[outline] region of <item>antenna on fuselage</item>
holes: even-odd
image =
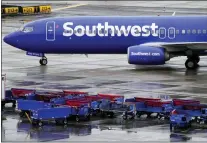
[[[171,15],[174,16],[175,16],[176,12],[175,12]]]

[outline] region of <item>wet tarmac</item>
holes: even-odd
[[[71,89],[87,91],[93,94],[98,92],[107,93],[117,93],[129,97],[140,96],[168,98],[192,98],[197,99],[204,103],[207,103],[206,89],[207,73],[207,57],[201,57],[200,66],[196,71],[192,71],[186,70],[184,64],[186,57],[180,57],[172,59],[165,65],[157,66],[135,66],[127,64],[127,55],[88,55],[88,59],[85,55],[46,55],[49,61],[47,66],[39,66],[39,57],[32,57],[26,56],[25,52],[14,48],[2,42],[2,73],[6,73],[7,80],[6,84],[7,88],[17,87],[24,88],[59,90],[64,89]],[[18,115],[8,108],[5,114],[7,120],[3,121],[2,128],[2,140],[5,141],[86,141],[187,141],[191,142],[196,141],[207,141],[207,131],[203,129],[201,130],[197,129],[176,133],[171,133],[169,129],[169,125],[165,123],[153,121],[131,121],[125,122],[120,119],[102,119],[90,122],[85,122],[78,124],[73,124],[65,128],[50,126],[46,126],[41,129],[32,128],[29,123],[25,122],[20,123]],[[67,5],[87,4],[62,10],[57,10],[48,15],[8,17],[2,19],[2,37],[20,27],[24,22],[44,17],[59,16],[86,15],[155,15],[171,15],[175,10],[177,15],[187,15],[191,14],[202,15],[207,14],[207,4],[205,1],[201,2],[179,2],[169,3],[165,2],[161,3],[143,1],[138,3],[136,2],[122,3],[108,2],[58,2],[58,4],[52,4],[53,9],[58,9]],[[31,6],[35,4],[30,2]]]

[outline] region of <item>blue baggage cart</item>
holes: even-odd
[[[137,102],[135,103],[137,112],[137,116],[139,117],[144,114],[147,114],[147,117],[150,117],[152,113],[157,113],[157,117],[159,118],[166,117],[164,118],[169,118],[170,114],[170,113],[173,109],[173,107],[170,101],[156,101],[150,100],[152,101]]]
[[[62,105],[64,106],[53,107],[45,108],[36,109],[38,110],[33,110],[32,113],[31,117],[33,124],[39,124],[37,125],[42,126],[44,121],[56,120],[54,121],[58,124],[62,124],[66,125],[68,122],[70,118],[75,117],[75,118],[77,122],[81,120],[79,119],[85,119],[90,120],[90,108],[87,106],[74,107],[66,105]]]
[[[25,113],[26,113],[30,116],[31,115],[33,111],[43,108],[48,108],[52,107],[52,104],[50,103],[46,103],[42,101],[31,100],[27,100],[19,99],[17,101],[17,109],[20,110],[20,114],[19,112],[20,117],[25,117]]]
[[[185,114],[172,114],[170,117],[170,130],[172,131],[174,127],[174,130],[178,128],[186,128],[191,127],[192,119],[192,117]]]
[[[108,116],[112,118],[113,117],[116,115],[120,115],[124,113],[123,112],[127,110],[127,106],[122,103],[123,102],[119,102],[111,101],[106,99],[102,99],[100,104],[99,105],[100,113],[102,118],[103,117]]]
[[[65,126],[68,122],[67,118],[71,116],[72,114],[72,112],[71,107],[66,107],[66,106],[64,107],[47,108],[43,108],[33,111],[32,116],[31,115],[32,122],[35,126],[37,123],[40,127],[41,126],[43,125],[43,121],[55,120],[57,124],[58,123],[65,124]]]
[[[85,105],[78,107],[71,107],[71,116],[69,117],[75,117],[75,119],[78,123],[79,122],[81,118],[82,119],[90,120],[91,112],[90,111],[90,107],[88,106],[83,106]]]

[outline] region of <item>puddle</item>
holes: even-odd
[[[17,132],[23,132],[29,134],[29,136],[30,140],[43,141],[53,141],[62,139],[66,139],[70,138],[70,135],[80,136],[84,136],[92,134],[91,133],[92,126],[90,125],[69,125],[66,127],[57,126],[53,125],[46,125],[41,128],[42,129],[32,127],[29,123],[19,122],[21,123],[17,123]]]

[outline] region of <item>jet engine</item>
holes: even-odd
[[[170,59],[170,56],[168,52],[166,52],[164,48],[160,47],[141,46],[140,46],[132,46],[128,48],[128,62],[129,64],[142,65],[161,65],[166,64],[164,63]]]

